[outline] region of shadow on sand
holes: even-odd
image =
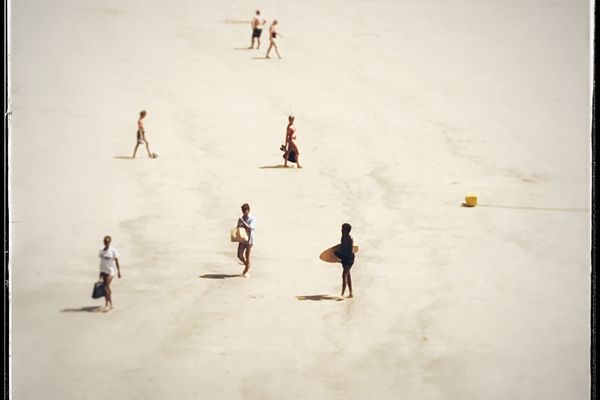
[[[252,48],[246,47],[238,47],[234,48],[234,50],[253,50]]]
[[[478,207],[498,208],[503,209],[529,210],[538,211],[548,211],[569,212],[589,212],[589,209],[583,208],[563,208],[543,207],[521,206],[503,205],[479,204]],[[466,203],[462,203],[460,207],[470,208],[474,207],[469,207]]]
[[[115,156],[112,158],[117,159],[132,160],[134,159],[130,156]]]
[[[250,58],[253,60],[268,60],[271,58],[267,58],[264,56],[260,57],[254,57]]]
[[[100,306],[84,306],[86,307],[74,308],[70,308],[62,309],[61,312],[102,312],[102,311],[104,307]]]
[[[259,169],[290,169],[294,167],[288,166],[287,167],[282,164],[278,164],[276,165],[267,165],[259,167]]]
[[[249,24],[252,22],[249,20],[244,20],[233,18],[228,18],[230,19],[225,19],[223,22],[227,24]]]
[[[305,295],[297,296],[295,297],[299,300],[304,300],[319,301],[326,300],[341,301],[344,299],[338,296],[334,296],[322,294],[323,295]]]
[[[205,279],[224,279],[240,277],[240,275],[238,274],[233,275],[229,274],[203,274],[205,275],[201,275],[198,277]]]

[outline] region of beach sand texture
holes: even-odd
[[[12,2],[12,129],[10,138],[12,327],[12,387],[14,399],[328,399],[452,399],[583,399],[589,397],[590,232],[589,5],[584,1],[305,1],[301,2],[181,1],[18,0]],[[319,252],[339,241],[341,223],[352,223],[355,243],[361,247],[352,271],[355,299],[334,302],[341,285],[341,268],[319,261]],[[97,251],[107,233],[120,253],[124,278],[113,283],[115,309],[109,313],[93,312],[104,302],[90,297],[98,269]],[[228,235],[246,201],[258,219],[253,267],[249,280],[231,276],[242,272]],[[268,20],[279,19],[281,59],[263,60],[268,42],[264,32],[261,51],[244,50],[251,43],[249,21],[258,5]],[[295,114],[303,170],[278,168],[288,114]],[[136,118],[146,108],[147,139],[160,158],[151,161],[140,147],[137,160],[128,160],[135,144]],[[478,194],[479,207],[459,207],[466,193]]]

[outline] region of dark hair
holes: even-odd
[[[349,233],[350,232],[352,228],[350,224],[349,223],[345,223],[343,224],[342,225],[342,230],[347,233]]]
[[[108,240],[112,241],[112,240],[111,236],[108,235],[104,237],[103,241],[104,241],[108,239]]]
[[[142,110],[141,112],[140,110],[140,116],[144,116],[148,113],[147,112],[146,110]]]
[[[241,206],[242,211],[249,210],[250,210],[250,208],[249,204],[245,203]]]
[[[256,14],[259,15],[260,15],[260,10],[256,10]]]

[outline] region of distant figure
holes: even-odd
[[[243,215],[238,220],[237,227],[242,227],[246,229],[248,240],[245,242],[239,242],[237,253],[237,257],[244,263],[245,267],[242,273],[242,277],[249,277],[251,248],[253,247],[255,234],[256,218],[252,215],[250,215],[250,206],[246,203],[241,206],[241,208]]]
[[[135,158],[138,148],[141,144],[145,144],[148,154],[149,158],[155,158],[149,149],[149,144],[145,137],[145,131],[143,123],[143,119],[146,117],[147,113],[145,110],[141,110],[137,124],[138,128],[137,133],[137,141],[132,158]]]
[[[351,225],[347,223],[343,223],[341,230],[342,234],[341,241],[339,248],[335,253],[335,254],[340,260],[343,267],[342,280],[342,289],[341,296],[343,298],[347,285],[349,289],[349,298],[353,298],[352,284],[350,270],[354,262],[355,257],[353,251],[353,240],[350,235]]]
[[[288,124],[286,129],[286,133],[285,146],[286,152],[284,155],[285,162],[283,163],[286,168],[288,161],[292,162],[296,162],[298,168],[302,168],[299,161],[299,151],[297,145],[295,141],[297,139],[296,134],[296,129],[294,123],[295,117],[291,115],[288,118]]]
[[[265,58],[270,59],[269,55],[272,48],[274,48],[280,60],[282,58],[279,53],[278,50],[277,42],[276,41],[277,37],[284,37],[277,31],[278,21],[274,20],[269,28],[269,37],[270,43]]]
[[[262,18],[260,14],[260,10],[256,10],[256,13],[251,22],[252,28],[252,33],[251,46],[248,48],[253,50],[255,41],[256,39],[257,45],[256,49],[260,49],[260,38],[262,33],[262,29],[263,25],[265,25],[267,21],[263,18]]]
[[[116,271],[119,279],[121,277],[121,273],[118,259],[119,255],[116,249],[110,245],[112,240],[110,236],[105,236],[103,240],[105,246],[99,251],[100,263],[100,276],[103,280],[105,291],[105,306],[104,311],[107,312],[113,308],[112,299],[111,295],[112,291],[110,286]]]

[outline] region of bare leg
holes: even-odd
[[[147,150],[148,154],[148,155],[151,159],[152,156],[151,153],[149,149],[149,144],[146,140],[145,142],[145,146]]]
[[[268,58],[266,59],[270,58],[269,55],[271,50],[274,45],[273,46],[273,42],[270,42],[265,58]]]
[[[246,265],[246,259],[245,259],[243,254],[245,249],[245,247],[243,243],[239,243],[238,245],[237,256],[240,261],[245,265]]]
[[[113,277],[109,275],[103,275],[103,278],[105,290],[105,310],[107,311],[112,308],[112,292],[110,287]]]
[[[139,142],[138,142],[135,147],[134,150],[132,157],[133,158],[135,158],[139,145]]]
[[[246,277],[247,277],[250,269],[250,257],[252,245],[250,244],[246,246],[245,257],[246,261],[245,262],[245,268],[242,275]]]
[[[257,49],[260,49],[260,43],[261,45],[260,39],[261,38],[257,38]]]
[[[347,271],[343,270],[342,275],[342,288],[341,297],[343,297],[346,289],[346,272]]]
[[[253,49],[254,45],[255,38],[254,35],[251,39],[251,47],[250,45],[249,49]]]
[[[281,57],[279,51],[278,53],[278,48],[276,44],[274,45],[276,53],[279,59],[283,58]]]
[[[352,283],[351,277],[350,270],[348,270],[347,275],[347,282],[349,290],[349,298],[353,298]]]

